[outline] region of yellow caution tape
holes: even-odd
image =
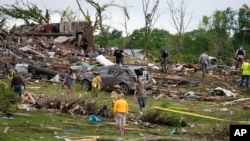
[[[167,108],[172,109],[187,110],[191,110],[189,108],[179,107],[173,107],[171,106]]]
[[[240,98],[242,99],[232,100],[234,101],[224,102],[220,104],[226,105],[231,103],[232,102],[236,102],[243,101],[250,100],[250,98]]]
[[[233,101],[224,102],[212,105],[211,105],[207,107],[211,107],[221,105],[228,105],[233,102],[237,102],[250,100],[250,98],[240,98],[242,99],[231,100]]]
[[[213,117],[204,115],[197,114],[188,112],[180,111],[167,108],[155,107],[156,106],[152,107],[155,109],[159,109],[160,110],[172,112],[182,114],[193,116],[198,117],[209,119],[217,120],[221,121],[232,122],[237,122],[235,121],[234,121],[223,119]],[[249,125],[250,122],[248,121],[239,121],[236,123],[248,123]]]

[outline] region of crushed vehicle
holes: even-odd
[[[121,92],[122,90],[124,94],[127,94],[132,93],[135,89],[136,84],[137,80],[138,77],[142,79],[145,85],[145,89],[151,89],[152,87],[152,79],[150,75],[146,69],[142,66],[130,65],[110,65],[108,66],[103,66],[97,67],[95,71],[97,71],[102,79],[102,88],[106,90],[112,90],[115,84],[119,84],[120,86]],[[80,80],[82,88],[86,90],[91,90],[91,86],[92,80],[94,76],[93,72],[87,71],[89,72],[80,72]]]

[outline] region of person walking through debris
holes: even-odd
[[[111,93],[112,107],[114,105],[115,101],[116,101],[119,94],[123,94],[121,90],[120,89],[120,85],[117,84],[113,86],[113,91]]]
[[[15,93],[19,96],[19,100],[21,100],[22,94],[22,86],[23,86],[25,90],[25,83],[24,82],[19,75],[20,74],[15,73],[17,74],[14,74],[14,76],[11,81],[11,88],[13,88],[14,92]]]
[[[70,67],[67,71],[67,75],[66,73],[63,83],[63,84],[67,86],[67,94],[73,94],[74,92],[74,88],[73,88],[75,83],[76,77],[76,76],[72,69]]]
[[[116,49],[114,52],[114,56],[116,57],[116,63],[119,64],[123,64],[124,62],[123,61],[124,55],[124,51],[120,49]]]
[[[122,98],[123,96],[123,94],[119,94],[118,97],[118,98],[114,104],[113,109],[113,113],[115,116],[116,121],[118,124],[118,129],[119,129],[118,133],[120,134],[124,134],[125,125],[126,121],[126,116],[128,113],[129,108],[128,105],[127,101]]]
[[[250,66],[249,59],[246,59],[243,63],[241,67],[242,73],[240,84],[240,86],[243,86],[244,80],[245,82],[245,87],[247,88],[249,84],[250,70]]]
[[[102,80],[98,72],[94,71],[93,74],[95,75],[92,81],[92,88],[93,96],[97,97],[98,95],[98,93],[101,88]]]
[[[167,67],[166,67],[168,59],[168,52],[163,48],[165,47],[161,47],[161,59],[162,57],[161,64],[162,71],[163,73],[167,72]]]
[[[137,98],[139,106],[139,111],[142,116],[143,114],[143,109],[146,105],[146,91],[144,87],[143,81],[138,77],[137,80],[136,88],[134,92],[134,97],[135,99],[137,95]]]
[[[240,48],[236,50],[235,55],[234,57],[236,61],[236,65],[235,68],[236,70],[242,66],[243,61],[246,56],[246,53],[242,46],[240,46]]]
[[[206,73],[206,69],[210,64],[209,58],[205,51],[202,51],[202,53],[199,58],[198,60],[198,64],[200,65],[202,72],[202,77],[205,78]]]

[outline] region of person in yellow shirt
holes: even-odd
[[[128,113],[129,108],[128,105],[127,101],[122,98],[123,96],[123,94],[119,94],[118,96],[118,100],[116,100],[116,102],[114,103],[113,112],[114,116],[115,114],[115,118],[118,124],[119,134],[124,134],[124,130],[126,121],[126,116]]]
[[[98,96],[98,92],[99,92],[101,88],[102,80],[98,72],[94,71],[96,72],[93,72],[95,76],[94,77],[92,81],[92,88],[93,96],[97,97]]]
[[[241,67],[242,73],[240,84],[240,86],[243,86],[244,81],[246,80],[245,85],[247,88],[249,84],[250,70],[250,66],[249,59],[247,59],[245,60],[244,61]]]
[[[115,102],[118,98],[119,93],[120,94],[123,94],[121,90],[120,89],[120,85],[117,84],[113,86],[113,91],[111,92],[111,96],[112,106],[113,106]]]

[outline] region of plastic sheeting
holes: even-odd
[[[230,91],[222,88],[220,87],[216,87],[215,89],[211,90],[209,90],[211,94],[217,94],[222,93],[229,97],[236,97],[237,95],[237,94]]]
[[[101,121],[100,118],[95,115],[90,115],[89,120],[90,121],[96,122],[100,122]]]
[[[105,66],[114,65],[114,63],[107,59],[102,55],[98,55],[96,58],[96,61],[101,64]]]
[[[28,73],[28,64],[17,64],[16,63],[15,68],[17,71],[17,72],[22,73]]]

